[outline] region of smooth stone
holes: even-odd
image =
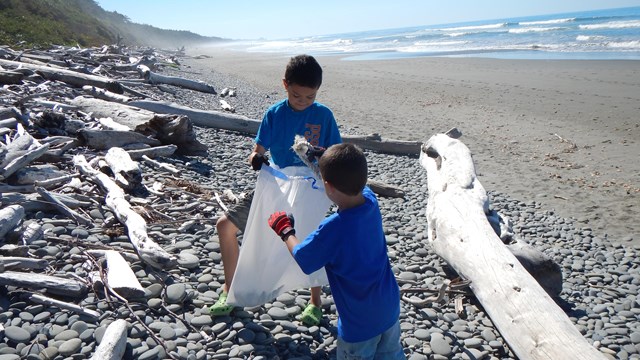
[[[58,349],[59,349],[60,354],[66,356],[72,355],[78,352],[80,349],[82,345],[82,341],[80,339],[76,338],[75,339],[71,339],[66,341],[60,345]]]
[[[200,259],[199,257],[186,251],[182,251],[179,255],[177,260],[179,265],[184,267],[188,269],[194,269],[199,267]]]
[[[196,326],[205,326],[210,325],[213,323],[213,319],[208,315],[200,315],[202,316],[197,316],[192,319],[191,321],[191,325]]]
[[[60,340],[64,341],[76,338],[80,337],[79,336],[78,332],[74,330],[64,330],[54,337],[55,340]]]
[[[13,326],[6,327],[4,332],[6,337],[10,340],[17,343],[26,343],[30,341],[31,337],[30,333],[26,330],[21,327]]]
[[[435,333],[431,335],[431,339],[429,343],[431,348],[434,353],[445,356],[449,356],[452,352],[452,348],[445,338],[440,334]]]
[[[186,285],[182,283],[175,283],[177,284],[172,284],[167,287],[166,292],[166,299],[169,304],[174,304],[182,302],[186,297]]]

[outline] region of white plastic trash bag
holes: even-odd
[[[309,276],[303,273],[280,238],[269,226],[267,220],[274,211],[283,211],[294,214],[296,235],[301,240],[316,229],[325,216],[331,204],[325,193],[322,181],[316,177],[308,167],[287,167],[283,169],[263,165],[259,174],[240,250],[238,264],[228,296],[227,303],[238,306],[248,307],[261,305],[290,290],[320,286],[329,284],[323,267]]]

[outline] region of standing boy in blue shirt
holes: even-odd
[[[338,359],[405,359],[400,342],[400,329],[399,322],[400,302],[399,289],[390,265],[378,202],[372,191],[367,186],[367,161],[361,150],[353,144],[340,144],[329,147],[319,159],[319,165],[327,196],[338,206],[338,211],[328,217],[302,242],[296,237],[292,217],[283,212],[275,212],[268,220],[270,226],[282,239],[304,273],[309,274],[324,267],[327,275],[338,314]]]
[[[291,58],[286,68],[283,85],[287,93],[287,98],[271,106],[265,114],[255,139],[255,146],[248,159],[254,170],[259,171],[263,163],[269,165],[265,152],[269,150],[273,163],[281,168],[292,166],[306,166],[291,148],[296,135],[302,135],[312,145],[325,148],[342,142],[336,121],[330,109],[314,100],[322,82],[322,69],[314,57],[307,55],[299,55]],[[226,303],[227,297],[239,259],[239,250],[237,235],[239,229],[245,230],[253,193],[235,207],[226,212],[216,223],[224,269],[225,282],[223,292],[216,303],[210,309],[210,315],[215,316],[228,315],[234,308]],[[302,321],[308,325],[318,325],[322,316],[321,307],[321,288],[312,287],[310,303],[302,314]]]

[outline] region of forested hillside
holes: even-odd
[[[120,41],[122,44],[171,48],[204,42],[221,41],[224,39],[214,37],[205,37],[188,31],[168,30],[158,28],[148,25],[132,23],[128,17],[116,12],[110,12],[103,10],[95,0],[0,0],[0,45],[8,45],[18,47],[61,45],[97,46],[105,44],[112,44]]]

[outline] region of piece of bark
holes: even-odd
[[[429,198],[427,204],[428,240],[434,251],[448,263],[460,276],[471,281],[469,286],[518,359],[604,359],[604,355],[594,348],[581,334],[562,310],[526,270],[498,237],[487,219],[488,205],[487,194],[477,178],[469,149],[461,142],[442,134],[437,134],[429,139],[423,146],[418,162],[426,169]]]
[[[107,152],[104,158],[112,172],[116,183],[119,186],[123,189],[130,191],[140,187],[142,183],[142,173],[137,163],[133,161],[127,152],[121,148],[117,147],[112,147]]]
[[[108,326],[104,334],[100,343],[91,358],[93,360],[120,360],[123,358],[126,348],[127,342],[128,324],[126,320],[122,319],[117,319]]]
[[[25,210],[23,206],[19,205],[13,205],[5,206],[4,200],[2,205],[6,207],[0,208],[0,239],[4,239],[7,234],[18,226],[23,219],[25,215]]]
[[[160,141],[156,139],[150,138],[142,134],[136,132],[130,131],[100,130],[93,130],[83,129],[78,132],[78,136],[84,145],[97,150],[107,150],[113,147],[120,147],[122,148],[132,144],[146,144],[150,146],[156,146],[161,145]]]
[[[201,81],[185,79],[177,77],[167,76],[152,72],[146,65],[139,65],[137,68],[139,72],[140,76],[152,84],[163,84],[172,85],[193,90],[212,94],[216,94],[214,87]]]
[[[57,69],[50,67],[32,64],[24,62],[20,62],[0,59],[0,65],[15,67],[23,67],[28,69],[32,69],[48,80],[65,82],[66,83],[80,88],[87,85],[103,88],[112,92],[120,94],[123,93],[121,85],[115,80],[99,76],[86,74],[64,69]]]
[[[120,222],[126,226],[129,238],[136,251],[142,260],[146,263],[157,269],[168,269],[177,266],[177,258],[168,253],[150,238],[147,233],[145,220],[133,210],[125,198],[123,190],[112,180],[105,174],[95,170],[90,167],[83,155],[76,155],[73,159],[74,164],[82,174],[88,177],[92,182],[96,183],[102,187],[106,193],[105,203],[117,217]]]
[[[77,280],[69,279],[60,277],[41,274],[6,271],[4,273],[0,273],[0,285],[6,285],[20,287],[28,289],[46,289],[46,291],[52,294],[60,295],[75,298],[86,295],[87,289],[87,285],[84,283]]]

